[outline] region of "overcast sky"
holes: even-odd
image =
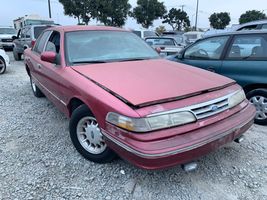
[[[209,28],[209,23],[208,19],[211,14],[215,12],[229,12],[231,17],[231,24],[237,24],[240,15],[246,11],[255,9],[262,11],[267,15],[267,5],[266,0],[203,0],[199,0],[199,14],[198,27],[205,28]],[[1,0],[0,15],[0,26],[7,25],[12,25],[13,19],[23,16],[27,14],[38,14],[44,17],[48,17],[48,8],[47,4],[48,0]],[[196,4],[197,0],[160,0],[164,2],[168,10],[174,7],[177,8],[181,8],[180,6],[184,5],[184,10],[188,13],[191,23],[194,24],[195,22],[195,16]],[[76,24],[77,20],[70,17],[64,16],[64,11],[62,5],[56,0],[51,0],[52,12],[52,17],[56,23],[63,25],[69,25]],[[138,28],[141,26],[137,24],[136,25],[136,21],[132,19],[128,19],[125,28]],[[161,21],[155,21],[153,29],[158,26],[161,25]],[[136,0],[129,0],[133,8],[136,4]]]

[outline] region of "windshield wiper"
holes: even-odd
[[[89,61],[76,61],[71,63],[74,64],[92,64],[103,63],[107,63],[107,61],[99,60],[91,60]]]
[[[153,58],[145,57],[143,58],[137,58],[123,59],[117,61],[119,62],[123,62],[132,61],[136,61],[149,60]]]

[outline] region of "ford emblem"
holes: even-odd
[[[214,112],[218,110],[220,108],[216,105],[213,105],[210,107],[211,111],[215,111]]]

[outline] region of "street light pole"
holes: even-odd
[[[48,4],[49,14],[49,18],[52,18],[51,13],[51,5],[50,0],[48,0]]]
[[[196,14],[195,25],[195,29],[197,32],[197,28],[198,14],[199,0],[197,0]]]

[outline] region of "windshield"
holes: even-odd
[[[168,38],[148,38],[145,40],[149,45],[164,46],[175,46],[175,44],[174,39]]]
[[[16,30],[12,28],[0,28],[0,34],[7,34],[16,35]]]
[[[66,47],[66,58],[70,65],[78,63],[90,63],[113,62],[118,61],[137,60],[159,58],[159,55],[141,39],[133,33],[120,31],[76,31],[66,33],[65,39]]]

